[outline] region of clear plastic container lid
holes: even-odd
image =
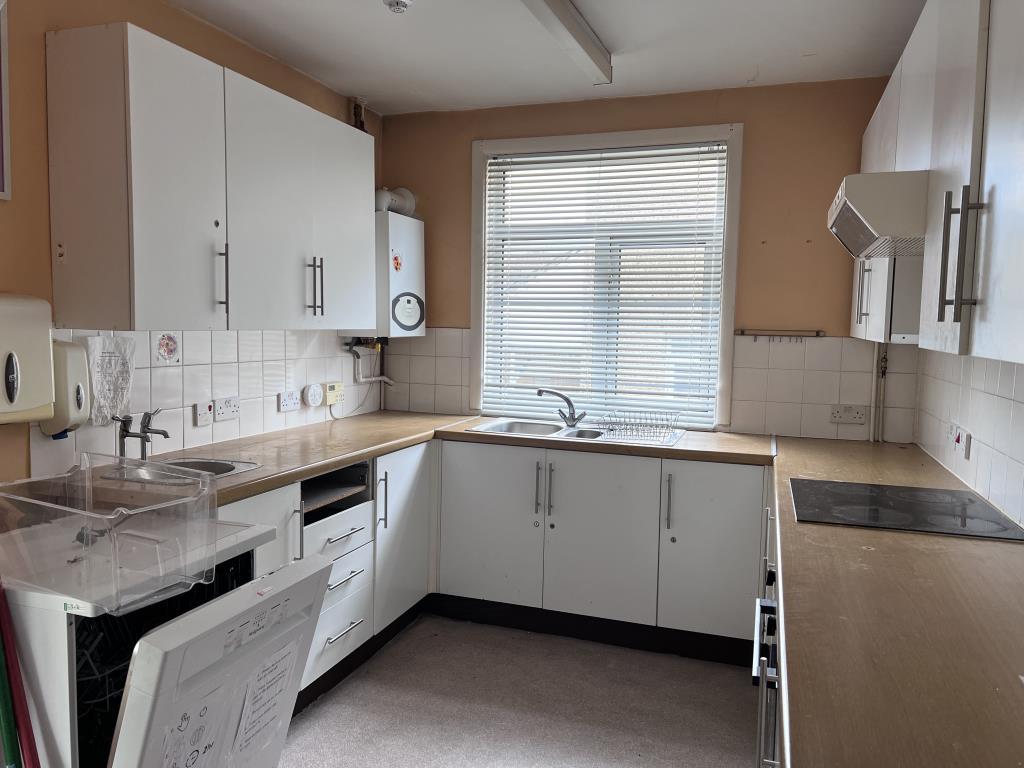
[[[81,463],[62,475],[0,484],[0,572],[6,585],[22,586],[65,597],[68,609],[95,606],[116,615],[188,590],[194,583],[212,583],[216,551],[216,502],[212,475],[162,463],[83,453]]]

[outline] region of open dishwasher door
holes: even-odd
[[[241,587],[153,630],[139,640],[132,658],[109,762],[111,768],[273,768],[278,765],[330,574],[331,561],[316,555],[293,563]]]

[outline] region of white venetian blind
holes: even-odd
[[[556,403],[536,396],[537,387],[559,388],[573,397],[579,409],[597,417],[615,410],[652,410],[680,412],[687,427],[714,427],[719,377],[719,352],[725,229],[727,144],[709,143],[607,150],[495,156],[487,162],[485,214],[485,290],[482,406],[485,413],[550,418]]]

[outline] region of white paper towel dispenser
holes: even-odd
[[[52,418],[54,397],[53,364],[51,337],[51,311],[49,303],[39,298],[10,294],[0,294],[0,369],[3,379],[0,389],[0,424],[37,421]]]
[[[57,435],[67,430],[75,430],[88,420],[91,408],[91,397],[86,349],[81,345],[68,342],[53,341],[54,390],[55,399],[53,417],[40,423],[42,433],[50,436]]]

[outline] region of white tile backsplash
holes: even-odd
[[[1024,405],[1024,391],[1020,366],[988,360],[920,350],[917,381],[916,442],[937,460],[980,494],[1017,521],[1024,521]],[[956,425],[973,436],[971,458],[964,460],[962,452],[955,451],[949,435],[951,425]]]
[[[731,431],[754,434],[771,434],[853,440],[866,440],[870,438],[871,410],[868,406],[868,422],[863,425],[839,425],[831,423],[831,407],[841,403],[870,406],[874,387],[875,344],[858,339],[831,337],[796,338],[736,337],[734,349]],[[884,431],[886,441],[912,442],[915,418],[917,375],[917,348],[889,345],[888,352],[890,386],[887,392]]]
[[[128,406],[137,426],[142,412],[160,407],[165,410],[154,419],[154,426],[169,431],[171,439],[155,438],[151,448],[154,454],[261,434],[290,426],[322,422],[330,418],[327,407],[303,408],[287,415],[278,413],[276,395],[290,385],[297,389],[309,382],[342,381],[346,388],[344,406],[334,408],[337,417],[374,411],[380,407],[380,385],[355,385],[352,360],[335,331],[312,331],[288,336],[287,344],[285,331],[239,331],[195,332],[119,332],[136,340],[136,369]],[[85,425],[63,441],[52,441],[39,433],[30,440],[33,474],[60,472],[73,464],[79,450],[111,454],[117,450],[115,425],[100,427]],[[240,419],[194,428],[192,404],[226,396],[240,397]],[[170,360],[164,360],[156,348],[163,333],[172,334],[178,345]],[[364,372],[369,376],[377,372],[379,356],[364,351]],[[98,335],[99,331],[65,331],[68,338]],[[137,439],[128,442],[129,455],[138,456]],[[289,357],[288,350],[307,357]],[[408,389],[404,406],[408,410]]]
[[[385,369],[387,375],[395,382],[395,386],[385,388],[385,406],[390,410],[403,410],[452,414],[469,414],[472,333],[468,330],[451,328],[428,328],[424,337],[391,340],[386,350]]]

